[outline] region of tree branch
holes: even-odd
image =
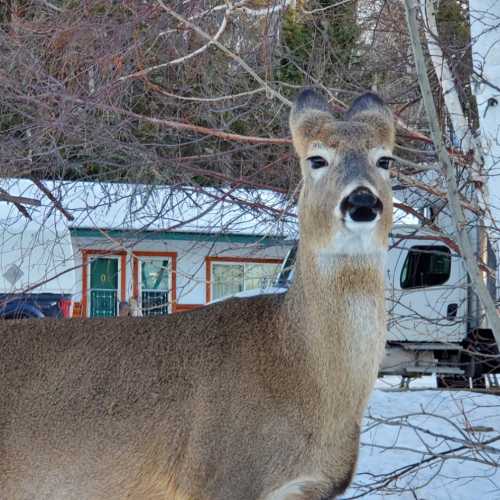
[[[271,96],[275,97],[284,104],[290,107],[292,103],[280,93],[272,87],[264,80],[241,58],[218,41],[216,40],[199,27],[180,15],[169,7],[161,0],[157,0],[158,2],[165,11],[180,22],[188,26],[192,29],[199,35],[212,43],[229,57],[235,61],[250,75],[261,85],[266,88],[267,91]]]
[[[76,104],[86,107],[93,106],[100,110],[125,116],[160,126],[176,129],[187,130],[197,133],[218,137],[224,140],[243,143],[258,144],[292,144],[291,138],[267,138],[251,136],[246,136],[238,134],[224,132],[219,130],[195,125],[156,118],[136,113],[117,107],[71,97],[67,96],[65,99],[70,100]]]
[[[500,347],[500,320],[494,303],[483,280],[477,265],[471,241],[466,229],[467,223],[461,206],[456,178],[456,173],[442,139],[438,118],[426,69],[424,55],[419,36],[416,13],[418,9],[417,3],[413,0],[404,0],[408,28],[414,55],[418,79],[424,104],[429,121],[431,136],[435,145],[438,157],[444,169],[448,190],[448,199],[452,218],[455,224],[457,242],[473,287],[482,302],[489,325],[493,332],[496,342]]]
[[[8,202],[13,203],[21,214],[28,219],[32,220],[31,216],[27,210],[23,205],[40,206],[40,201],[35,199],[17,196],[10,195],[7,191],[0,187],[0,201],[4,201]]]
[[[150,73],[155,70],[163,68],[169,66],[182,63],[206,51],[210,46],[216,42],[224,32],[227,26],[227,22],[229,15],[231,11],[227,9],[222,22],[218,30],[214,36],[204,45],[196,50],[186,55],[173,60],[168,62],[149,67],[144,69],[119,78],[122,81],[127,79],[141,77],[146,75]]]
[[[61,212],[68,221],[74,221],[74,216],[69,213],[61,204],[59,200],[52,194],[50,190],[46,188],[44,184],[40,181],[32,177],[30,180],[46,195],[55,207],[55,208]]]

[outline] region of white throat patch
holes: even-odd
[[[385,260],[387,249],[382,247],[376,236],[375,226],[377,221],[362,223],[352,221],[344,226],[332,236],[329,245],[318,251],[318,262],[320,271],[325,271],[330,270],[335,263],[336,258],[341,255],[365,257],[368,259],[373,260],[375,265],[380,266],[385,265]]]

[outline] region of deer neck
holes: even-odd
[[[371,367],[371,372],[377,369],[385,342],[384,273],[385,256],[383,253],[366,255],[336,255],[331,257],[329,262],[322,262],[320,258],[306,248],[300,247],[298,257],[295,279],[287,297],[286,306],[286,313],[290,322],[298,327],[299,334],[303,336],[307,355],[316,358],[310,366],[320,367],[321,372],[317,374],[325,379],[325,383],[330,384],[332,377],[336,379],[348,375],[352,377],[352,371]]]

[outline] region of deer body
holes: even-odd
[[[305,93],[298,101],[291,119],[295,146],[303,161],[304,185],[299,206],[301,238],[295,283],[286,295],[227,300],[197,311],[167,317],[15,321],[0,323],[0,497],[12,500],[109,500],[127,499],[136,500],[331,500],[347,488],[355,468],[362,414],[376,375],[384,344],[383,260],[392,209],[390,190],[374,171],[352,177],[342,168],[321,174],[307,172],[305,162],[311,162],[309,149],[323,151],[317,141],[331,149],[325,127],[334,126],[317,95]],[[390,147],[394,137],[391,123],[375,98],[375,111],[361,108],[368,121],[379,115],[389,124],[387,137],[377,138],[376,130],[355,149],[367,157],[375,147]],[[365,179],[383,207],[356,190],[354,177]],[[353,222],[368,223],[358,235],[348,226]],[[352,148],[342,154],[342,143],[336,151],[340,166]],[[358,242],[354,249],[348,239]]]

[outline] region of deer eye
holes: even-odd
[[[391,167],[394,161],[394,159],[390,157],[382,157],[377,160],[377,167],[380,168],[387,170]]]
[[[311,168],[316,169],[322,168],[328,166],[328,164],[327,160],[320,156],[312,156],[307,159],[311,167]]]

